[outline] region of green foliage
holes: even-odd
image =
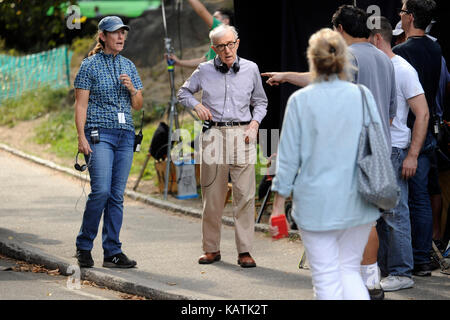
[[[67,108],[48,114],[48,119],[35,129],[35,141],[39,144],[51,144],[51,149],[58,157],[65,158],[69,155],[71,156],[77,151],[77,133],[74,121],[74,112],[72,108]]]
[[[74,55],[85,56],[87,55],[91,48],[95,43],[95,39],[91,36],[87,36],[87,37],[80,38],[80,37],[74,39],[70,47],[70,50],[74,52]]]
[[[150,145],[151,139],[157,127],[157,124],[150,124],[145,126],[143,130],[143,135],[144,137],[142,142],[141,151],[134,154],[133,162],[131,170],[130,175],[138,176],[144,164],[147,157],[148,152]],[[154,161],[150,160],[147,165],[145,169],[144,173],[141,180],[153,180],[157,186],[157,178],[156,171],[154,165]]]
[[[17,51],[18,50],[12,49],[8,49],[6,46],[5,41],[4,39],[0,37],[0,54],[3,54],[13,56],[17,56],[19,55]],[[1,74],[0,77],[2,76]]]
[[[58,109],[65,104],[68,91],[68,88],[54,89],[47,87],[42,88],[28,92],[16,99],[13,98],[2,101],[2,111],[0,114],[0,125],[5,125],[13,127],[20,121],[31,120],[38,118],[50,112]]]
[[[0,3],[0,33],[0,37],[4,39],[6,47],[24,52],[34,52],[43,51],[61,44],[65,42],[66,25],[64,8],[71,4],[75,4],[75,0],[68,1],[64,0],[2,0]]]

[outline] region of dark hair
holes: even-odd
[[[221,15],[225,17],[223,18],[228,18],[229,20],[229,24],[230,26],[234,26],[234,15],[233,11],[230,10],[225,8],[220,8],[216,11],[220,12]]]
[[[436,5],[435,1],[431,0],[402,0],[406,7],[406,10],[413,15],[414,19],[414,28],[425,30],[432,20]]]
[[[351,36],[355,38],[368,38],[370,34],[370,30],[368,29],[367,24],[368,14],[363,10],[354,6],[350,5],[341,5],[338,9],[334,14],[332,18],[332,24],[336,29],[341,24],[344,31]]]
[[[379,19],[379,22],[380,28],[373,28],[371,31],[371,35],[373,36],[378,33],[381,34],[382,37],[386,42],[391,43],[393,35],[392,34],[392,26],[390,22],[386,17],[382,16],[374,18],[375,19]]]

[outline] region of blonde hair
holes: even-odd
[[[105,33],[106,36],[106,33],[104,32],[99,30],[95,38],[97,43],[96,44],[94,48],[89,52],[88,56],[92,56],[92,55],[96,54],[105,49],[105,42],[100,39],[100,35],[101,33]]]
[[[337,75],[342,80],[349,80],[349,70],[347,46],[344,39],[339,33],[328,28],[323,28],[311,36],[309,40],[309,45],[307,50],[307,54],[311,75],[313,81],[328,81],[330,76]]]

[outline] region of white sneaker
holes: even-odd
[[[404,276],[388,276],[380,281],[381,288],[385,291],[395,291],[403,289],[405,289],[413,287],[414,283],[414,282],[411,278]]]

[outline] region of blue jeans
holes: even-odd
[[[407,155],[407,150],[392,147],[391,159],[394,170],[397,175],[397,182],[400,188],[400,199],[398,205],[390,211],[383,212],[382,216],[377,222],[377,231],[379,239],[378,264],[382,274],[386,275],[403,276],[411,277],[414,264],[411,237],[411,231],[410,214],[408,204],[408,182],[402,178],[402,164]]]
[[[433,226],[432,215],[432,211],[429,192],[428,191],[428,178],[436,145],[436,141],[432,134],[428,133],[424,146],[418,158],[418,165],[415,176],[409,179],[409,204],[411,220],[412,242],[415,265],[430,263],[430,252],[432,248],[432,230]]]
[[[90,157],[89,172],[91,180],[91,192],[88,197],[83,217],[81,228],[76,240],[76,245],[77,249],[86,250],[92,250],[93,246],[93,242],[96,237],[102,214],[103,218],[102,243],[105,257],[109,257],[116,254],[121,253],[121,244],[119,237],[123,219],[123,210],[124,192],[131,167],[133,159],[134,137],[134,132],[126,130],[114,129],[107,129],[99,128],[100,142],[96,144],[92,144],[89,138],[90,134],[90,130],[86,130],[86,136],[93,151]]]

